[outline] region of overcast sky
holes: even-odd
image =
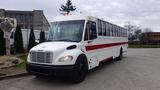
[[[79,13],[80,11],[84,14],[95,16],[97,16],[106,20],[113,23],[123,26],[128,22],[132,22],[131,23],[139,26],[142,28],[151,28],[155,31],[159,31],[160,33],[160,0],[72,0],[74,5],[77,7],[76,13]],[[53,17],[54,17],[60,14],[59,9],[60,5],[66,2],[66,0],[0,0],[0,8],[12,10],[32,10],[36,9],[40,10],[44,10],[44,13],[48,20],[51,21]]]

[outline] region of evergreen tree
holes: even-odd
[[[45,40],[45,33],[46,32],[42,31],[40,33],[40,43],[44,42]]]
[[[5,55],[6,51],[5,44],[4,32],[0,29],[0,55]]]
[[[63,12],[66,12],[61,14],[68,14],[72,11],[75,11],[76,9],[76,7],[72,5],[72,4],[71,0],[68,0],[66,4],[65,5],[61,5],[61,8],[59,10]]]
[[[33,47],[36,45],[34,32],[33,28],[31,28],[30,34],[28,47],[28,51]]]
[[[23,40],[21,28],[22,27],[18,26],[17,25],[14,37],[14,46],[16,53],[23,53],[24,51],[23,44]]]

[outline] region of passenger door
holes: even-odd
[[[98,66],[99,63],[97,58],[97,54],[94,49],[95,49],[94,46],[96,44],[97,34],[97,27],[96,22],[90,21],[88,21],[86,25],[85,34],[84,40],[85,44],[86,51],[85,49],[86,52],[89,64],[89,69],[91,69],[97,66]]]

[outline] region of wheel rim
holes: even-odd
[[[85,74],[86,70],[86,66],[84,62],[80,61],[79,63],[78,61],[76,68],[77,66],[77,71],[80,76],[84,74]]]

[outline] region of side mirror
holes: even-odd
[[[91,43],[95,40],[89,40],[88,43]]]

